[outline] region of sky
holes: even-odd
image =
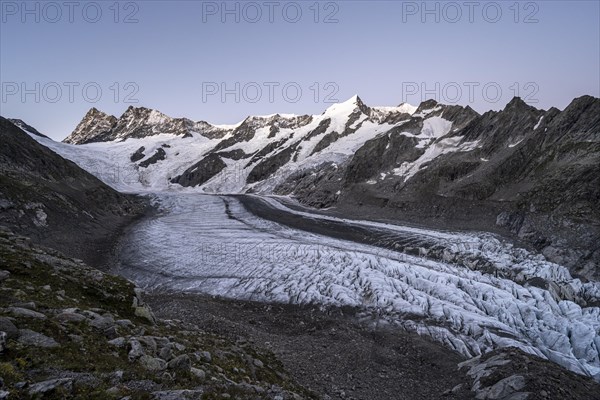
[[[479,112],[502,109],[515,94],[537,108],[566,107],[573,98],[587,94],[600,97],[600,1],[407,2],[403,1],[119,1],[0,1],[0,116],[21,119],[58,141],[67,137],[92,106],[118,117],[131,105],[158,109],[168,115],[221,124],[237,123],[249,115],[281,113],[320,114],[333,102],[344,101],[357,93],[368,106],[393,106],[405,102],[416,105],[430,97],[447,104],[469,105]]]

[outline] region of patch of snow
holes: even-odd
[[[440,117],[431,117],[423,120],[423,127],[421,131],[421,135],[431,138],[438,138],[443,136],[450,132],[452,126],[452,122]]]
[[[471,151],[477,147],[479,141],[465,142],[461,143],[462,137],[451,137],[436,141],[424,150],[425,151],[418,159],[411,163],[404,163],[398,168],[394,169],[394,175],[403,176],[405,181],[409,179],[416,174],[419,170],[423,168],[423,165],[435,159],[441,155],[453,152],[466,152]]]
[[[515,147],[516,146],[522,142],[524,140],[522,139],[520,140],[519,140],[516,142],[512,144],[509,144],[508,147],[511,148]]]
[[[433,112],[439,111],[443,108],[442,107],[441,105],[437,105],[436,107],[430,109],[422,110],[420,113],[411,115],[414,117],[418,117],[423,118],[427,116],[429,114]]]
[[[386,106],[381,106],[371,107],[372,109],[383,112],[384,113],[406,113],[412,115],[414,114],[418,107],[412,105],[408,103],[403,103],[398,106],[394,107]]]

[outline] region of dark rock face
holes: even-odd
[[[0,224],[10,227],[14,231],[30,237],[34,242],[58,249],[71,256],[83,259],[96,266],[103,261],[97,257],[98,251],[96,247],[102,248],[119,227],[142,211],[145,206],[143,202],[134,197],[118,193],[87,172],[38,143],[11,122],[0,116],[0,200]]]
[[[238,126],[233,131],[230,137],[226,138],[217,144],[212,151],[217,152],[225,149],[241,142],[247,142],[253,139],[257,130],[261,128],[269,127],[269,137],[273,137],[278,132],[280,128],[287,129],[292,129],[301,127],[308,124],[312,121],[312,116],[305,115],[301,116],[286,117],[277,114],[269,117],[248,117]]]
[[[247,167],[253,164],[262,160],[266,156],[275,150],[282,147],[288,140],[290,138],[284,138],[278,141],[270,143],[260,150],[254,154],[246,166]]]
[[[313,155],[325,149],[332,143],[336,141],[341,137],[348,135],[351,132],[345,131],[341,134],[335,131],[334,131],[325,135],[317,144],[311,153],[311,155]]]
[[[177,183],[183,186],[190,187],[201,185],[222,171],[226,166],[225,162],[216,154],[212,153],[188,169],[181,175],[171,180],[172,183]]]
[[[252,184],[263,180],[275,173],[278,169],[289,161],[296,150],[296,146],[290,146],[272,156],[264,159],[253,168],[247,178],[247,183]]]
[[[305,140],[309,140],[316,136],[323,134],[328,129],[330,124],[331,124],[331,119],[329,118],[325,118],[327,119],[322,120],[317,127],[306,135]]]
[[[145,156],[144,151],[145,153],[145,148],[146,147],[142,146],[131,155],[130,159],[132,162],[136,162],[144,158]]]
[[[416,147],[418,140],[413,138],[393,132],[388,135],[384,135],[366,142],[355,154],[349,163],[345,173],[344,180],[346,185],[351,185],[355,183],[362,182],[380,174],[382,171],[386,171],[395,166],[407,162],[414,161],[425,151]]]
[[[332,163],[326,163],[317,167],[300,171],[290,176],[286,181],[275,188],[274,193],[280,195],[288,195],[292,194],[302,199],[302,202],[306,205],[317,208],[325,208],[334,205],[341,193],[344,168]]]
[[[153,155],[146,160],[140,163],[139,166],[143,168],[147,168],[150,165],[157,163],[157,162],[165,159],[166,157],[166,153],[164,149],[162,148],[158,148]]]
[[[238,160],[250,157],[251,156],[247,154],[241,149],[234,149],[236,150],[226,151],[215,153],[219,156],[223,158],[226,158],[234,160]]]
[[[442,105],[442,111],[440,114],[440,116],[447,120],[451,121],[453,123],[452,127],[457,130],[461,129],[480,115],[469,106],[464,107],[457,105]]]

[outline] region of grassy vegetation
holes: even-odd
[[[280,362],[271,354],[259,352],[248,345],[239,346],[221,337],[202,332],[198,327],[192,327],[177,321],[159,321],[155,324],[136,315],[133,305],[135,296],[134,285],[125,279],[102,273],[78,261],[68,259],[53,251],[34,247],[26,240],[0,230],[0,268],[10,272],[10,276],[0,283],[0,302],[7,308],[0,308],[0,317],[9,317],[20,330],[29,329],[54,339],[59,346],[49,348],[32,346],[13,339],[8,340],[8,349],[0,358],[0,374],[12,399],[29,398],[27,385],[20,389],[14,385],[24,382],[33,383],[66,376],[79,377],[71,387],[58,387],[43,398],[56,399],[70,398],[107,399],[129,396],[133,399],[150,399],[149,390],[135,388],[141,386],[172,390],[202,388],[206,399],[221,398],[224,392],[237,399],[261,398],[256,391],[238,384],[246,384],[269,388],[274,385],[306,397],[312,397],[310,393],[289,380]],[[85,314],[87,310],[103,315],[110,313],[114,320],[128,320],[132,323],[116,324],[114,336],[127,338],[154,336],[178,345],[173,355],[189,354],[193,368],[203,369],[207,377],[203,380],[188,370],[149,371],[140,362],[128,360],[128,346],[120,347],[109,344],[106,332],[91,325],[88,320],[78,321],[66,321],[56,317],[66,309],[76,309],[79,314]],[[27,308],[45,314],[45,319],[27,317],[10,312],[10,306]],[[212,355],[211,361],[201,355],[206,351]],[[122,371],[120,378],[116,378],[118,371]]]

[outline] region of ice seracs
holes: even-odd
[[[290,209],[271,197],[263,199],[272,207],[305,218],[315,224],[322,220],[345,224],[348,230],[359,226],[388,239],[391,243],[409,240],[420,249],[421,256],[413,256],[374,246],[345,241],[300,231],[259,218],[249,213],[235,197],[223,196],[179,195],[160,193],[155,196],[165,211],[160,217],[140,224],[124,245],[123,273],[146,287],[182,291],[194,291],[246,300],[302,304],[319,304],[359,307],[367,320],[372,316],[428,336],[469,357],[500,347],[514,346],[557,363],[575,372],[592,376],[600,373],[600,308],[585,305],[586,301],[600,301],[599,283],[583,284],[562,267],[521,249],[517,249],[489,234],[480,235],[437,231],[362,221],[345,220]],[[525,282],[552,281],[548,289]],[[485,260],[485,267],[476,267]]]

